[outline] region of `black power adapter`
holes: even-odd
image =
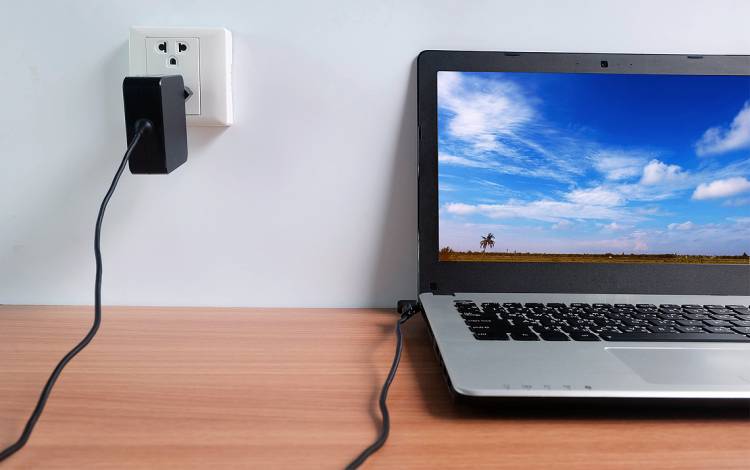
[[[123,92],[127,139],[129,144],[138,131],[140,121],[145,120],[151,123],[151,129],[144,132],[138,145],[134,148],[129,160],[130,171],[134,174],[168,174],[187,161],[187,148],[185,99],[191,95],[184,85],[182,75],[171,75],[173,76],[126,77],[123,82]]]

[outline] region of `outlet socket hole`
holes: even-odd
[[[159,52],[166,53],[167,51],[167,43],[168,42],[164,41],[157,44],[157,49]]]
[[[168,65],[171,66],[176,66],[177,64],[177,59],[174,57],[170,57],[168,60]]]
[[[181,52],[180,53],[187,51],[188,47],[186,43],[180,42],[178,42],[177,45],[177,52]]]

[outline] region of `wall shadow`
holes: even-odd
[[[368,305],[392,309],[399,298],[413,298],[417,293],[417,164],[418,158],[416,61],[416,57],[411,63],[400,127],[393,154],[388,195],[382,220],[381,235],[371,282],[371,288]],[[397,298],[388,298],[390,293],[397,293]]]

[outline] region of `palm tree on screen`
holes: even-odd
[[[485,236],[482,236],[480,243],[480,247],[482,248],[482,252],[485,253],[487,248],[494,248],[495,243],[494,238],[495,240],[495,236],[491,233],[489,233]]]

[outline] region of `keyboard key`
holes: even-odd
[[[594,334],[589,332],[581,331],[570,332],[570,337],[575,341],[599,341],[599,338]]]
[[[731,321],[736,320],[736,319],[734,315],[719,314],[712,314],[711,317],[712,319],[719,320]]]
[[[475,319],[468,319],[464,320],[464,323],[468,326],[489,325],[496,323],[496,322],[491,319],[485,318],[479,318]]]
[[[604,334],[621,333],[621,332],[618,328],[610,327],[600,327],[602,328],[596,327],[598,328],[592,328],[591,331],[601,336]]]
[[[495,325],[487,324],[485,325],[469,326],[469,330],[474,333],[479,332],[486,332],[503,331],[500,329],[498,329],[493,326]]]
[[[749,326],[746,326],[742,327],[734,327],[733,330],[738,333],[748,335],[750,335],[750,328]]]
[[[504,333],[497,333],[479,332],[475,332],[474,337],[478,340],[508,340],[508,335]]]
[[[735,313],[733,310],[721,308],[722,309],[712,308],[714,309],[709,309],[709,312],[713,314],[722,315],[731,315]]]
[[[657,318],[649,320],[650,323],[656,326],[666,327],[669,326],[675,326],[677,325],[677,321],[673,320],[665,320]]]
[[[545,325],[537,326],[539,325],[534,325],[533,327],[536,333],[549,332],[560,332],[559,328],[558,330],[558,325]]]
[[[698,308],[696,309],[684,309],[684,313],[687,314],[707,314],[709,313],[708,310],[702,309],[703,308]]]
[[[640,332],[649,333],[648,327],[644,326],[622,326],[624,327],[620,327],[620,330],[625,333],[625,332],[630,333]]]
[[[677,323],[682,326],[694,326],[701,327],[703,324],[703,322],[699,320],[677,320]]]
[[[469,303],[470,302],[465,302],[463,303],[456,303],[455,306],[456,310],[460,312],[471,311],[481,311],[479,306],[473,302]]]
[[[680,305],[672,304],[660,304],[660,308],[676,309],[680,309],[681,307]]]
[[[617,341],[632,342],[636,341],[643,342],[750,342],[750,337],[744,335],[738,334],[688,333],[674,333],[670,334],[650,333],[614,333],[601,336],[605,341]]]
[[[511,332],[511,338],[518,341],[538,341],[539,339],[535,333],[531,332],[521,332],[515,331],[517,332]]]
[[[538,335],[544,340],[547,341],[569,341],[568,336],[561,332],[543,332]]]
[[[684,317],[691,320],[699,320],[712,319],[710,318],[712,317],[707,314],[691,314],[687,313],[682,315]]]
[[[457,311],[461,314],[479,314],[484,313],[478,308],[473,308],[475,309],[467,308],[458,308]]]
[[[666,320],[680,320],[684,318],[681,313],[659,313],[658,316],[659,317]]]
[[[639,307],[634,310],[640,314],[654,315],[660,312],[658,309],[644,308]],[[674,313],[681,314],[681,311],[662,310],[662,313]]]
[[[725,327],[705,327],[705,329],[712,333],[731,333],[733,332],[731,328]]]
[[[682,313],[682,309],[678,307],[676,308],[669,308],[661,307],[657,310],[660,312],[667,313]],[[650,308],[649,311],[652,311]]]
[[[733,325],[737,326],[738,327],[750,327],[750,321],[742,321],[738,320],[736,321],[732,321]]]
[[[526,332],[532,332],[530,328],[526,325],[523,325],[514,321],[514,324],[513,331]]]
[[[490,325],[489,327],[469,327],[470,332],[483,332],[503,334],[508,334],[511,330],[510,328],[506,328],[498,327],[494,325]]]
[[[708,326],[715,327],[731,327],[732,325],[730,322],[722,320],[703,320],[703,323]]]
[[[648,330],[654,333],[674,333],[678,331],[673,327],[669,326],[650,326],[649,325]]]
[[[682,333],[703,333],[704,331],[702,327],[698,326],[678,326],[677,325],[676,330]],[[716,333],[727,333],[727,332],[731,333],[731,331],[713,331]],[[717,328],[715,327],[707,327],[710,328]]]
[[[704,305],[704,308],[709,309],[722,309],[725,307],[722,305]]]

